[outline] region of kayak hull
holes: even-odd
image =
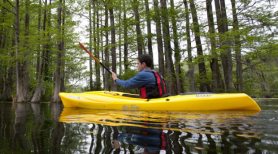
[[[111,91],[92,91],[94,92],[74,93],[58,93],[63,103],[64,107],[75,107],[92,109],[111,110],[129,110],[152,111],[213,111],[234,110],[238,110],[259,111],[261,110],[257,103],[253,99],[247,95],[243,93],[212,94],[211,93],[205,94],[198,94],[182,95],[170,96],[161,98],[149,99],[143,99],[124,96],[128,93],[115,92]]]

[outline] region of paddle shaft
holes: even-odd
[[[111,74],[113,73],[110,71],[108,67],[107,67],[102,63],[101,63],[99,59],[92,54],[93,53],[89,51],[83,44],[79,42],[79,46],[86,52],[90,55],[91,59],[92,58],[98,63]]]

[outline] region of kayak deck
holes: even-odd
[[[149,99],[144,99],[125,96],[127,95],[131,95],[133,94],[119,92],[107,91],[91,91],[93,92],[75,93],[61,93],[59,94],[63,103],[64,107],[74,107],[95,109],[114,110],[124,110],[159,111],[211,111],[234,110],[240,110],[259,111],[261,110],[257,103],[253,99],[247,95],[243,93],[236,93],[214,94],[209,93],[205,94],[200,94],[180,95],[170,96],[161,98]]]

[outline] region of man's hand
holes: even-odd
[[[118,79],[116,74],[113,72],[112,73],[112,77],[114,81]]]

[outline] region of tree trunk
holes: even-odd
[[[137,0],[133,0],[132,6],[135,18],[136,26],[137,42],[138,56],[141,56],[143,53],[143,38],[140,26],[140,16],[138,11],[139,3]]]
[[[185,9],[186,23],[186,36],[187,44],[188,60],[188,65],[189,69],[187,73],[189,86],[189,91],[193,92],[196,91],[195,82],[194,67],[192,55],[191,39],[190,30],[190,17],[189,19],[190,13],[188,7],[188,5],[187,0],[182,1],[184,2]]]
[[[99,30],[100,32],[99,23],[99,11],[98,7],[97,7],[99,2],[96,0],[94,0],[94,6],[93,4],[94,10],[93,8],[94,12],[94,17],[95,15],[97,20],[96,22],[94,21],[95,26],[96,24],[96,30],[94,34],[96,36],[95,53],[96,57],[100,57],[100,34]],[[101,88],[101,84],[100,77],[101,79],[100,72],[100,65],[96,63],[95,62],[96,77],[95,88],[96,90],[100,90]]]
[[[190,5],[193,22],[193,30],[194,32],[196,45],[198,58],[199,75],[200,85],[200,91],[210,91],[210,88],[208,82],[206,70],[204,57],[203,55],[202,42],[201,44],[200,32],[198,20],[197,12],[195,7],[194,0],[190,0]]]
[[[4,50],[5,42],[5,38],[6,36],[4,34],[5,30],[4,26],[3,29],[1,25],[0,34],[0,48],[3,48]],[[6,11],[4,6],[6,5],[6,0],[3,0],[2,4],[3,2],[1,9],[1,22],[0,20],[1,23],[5,23]],[[0,91],[1,93],[1,89]]]
[[[209,37],[211,45],[211,58],[210,65],[212,73],[212,91],[215,92],[219,92],[224,88],[223,86],[223,82],[221,76],[221,74],[219,68],[220,67],[218,61],[218,55],[216,51],[216,44],[215,31],[213,14],[211,2],[213,1],[211,0],[206,0],[206,4],[207,14],[209,29]]]
[[[263,72],[265,71],[259,70],[257,71],[256,72],[256,73],[258,77],[260,80],[260,85],[263,97],[269,98],[273,97],[272,95],[270,86],[268,80],[267,82],[266,74]]]
[[[150,14],[149,7],[149,1],[147,0],[145,0],[145,6],[146,14],[147,30],[148,47],[148,53],[152,58],[153,56],[152,43],[152,39],[151,24]]]
[[[112,65],[112,71],[116,73],[117,73],[116,68],[116,58],[117,60],[116,53],[116,37],[115,39],[116,35],[114,21],[114,14],[113,1],[111,1],[109,5],[110,22],[111,26],[111,49]],[[116,91],[117,89],[117,88],[116,84],[112,84],[112,90]]]
[[[103,24],[104,26],[103,21],[101,17],[100,24],[101,25],[100,32],[100,48],[99,46],[101,52],[100,54],[102,55],[100,55],[103,62],[105,63],[104,53],[105,49],[106,48],[104,44],[105,42],[103,40],[104,36],[103,32],[104,32],[103,26],[104,28]],[[100,69],[102,77],[103,84],[104,88],[106,87],[105,78],[106,78],[105,75],[105,71],[103,67],[100,68]],[[101,11],[101,15],[102,13],[104,11]]]
[[[93,0],[89,0],[89,51],[92,53],[92,29],[94,32],[95,33],[95,28],[96,27],[92,26],[92,3],[94,3]],[[89,77],[90,75],[89,82],[89,88],[91,92],[93,89],[93,72],[92,63],[92,59],[89,55]],[[95,8],[93,8],[93,11],[95,11]],[[95,19],[95,15],[93,18],[94,18],[93,20]],[[95,23],[94,21],[93,25]],[[94,39],[95,37],[95,36],[94,34]]]
[[[37,55],[36,72],[36,78],[38,82],[40,71],[41,63],[41,41],[40,37],[41,33],[40,34],[41,30],[41,17],[42,11],[41,13],[42,4],[41,0],[39,0],[38,13],[38,28],[37,26],[38,32],[38,37],[37,39],[39,43],[38,42]]]
[[[230,91],[232,90],[232,60],[230,47],[229,42],[227,39],[226,41],[224,35],[227,31],[228,33],[228,26],[226,12],[225,4],[224,0],[215,0],[216,15],[217,19],[218,30],[220,34],[220,46],[222,50],[221,54],[221,58],[224,75],[225,91],[229,92]]]
[[[50,56],[46,53],[49,53],[49,42],[45,42],[47,43],[43,43],[43,51],[41,54],[40,49],[40,45],[42,44],[39,44],[38,50],[40,50],[36,53],[38,53],[37,64],[37,83],[36,88],[31,100],[32,103],[40,102],[42,96],[42,92],[44,88],[43,86],[45,78],[46,72],[45,74],[46,65],[48,65],[47,62],[47,55]],[[47,0],[45,0],[44,5],[43,26],[42,24],[43,35],[43,39],[49,40],[50,36],[48,31],[47,29],[49,25],[47,27],[47,20],[51,20],[49,19],[51,18],[47,19]],[[40,20],[39,18],[38,25],[39,25],[38,28],[40,32]],[[49,5],[50,7],[50,4]],[[40,38],[40,35],[39,36]]]
[[[20,22],[19,18],[20,14],[19,9],[20,5],[19,4],[19,0],[16,0],[15,3],[15,41],[16,59],[17,59],[16,66],[16,100],[14,101],[19,102],[27,102],[28,100],[28,86],[29,82],[28,73],[27,55],[27,52],[29,51],[21,51],[19,50],[20,44]],[[29,29],[26,29],[26,27],[29,27],[29,19],[26,18],[26,15],[25,17],[25,41],[27,41],[26,39],[29,32]],[[28,11],[28,10],[26,10],[26,14],[30,13]]]
[[[12,101],[12,96],[14,80],[14,71],[15,71],[13,66],[8,66],[6,69],[6,71],[4,75],[6,75],[2,78],[4,78],[4,81],[2,87],[3,85],[1,96],[0,94],[0,99],[4,101]],[[11,57],[15,56],[14,55],[13,51],[11,54]]]
[[[51,81],[52,75],[50,71],[51,59],[50,60],[51,54],[51,37],[50,30],[52,26],[51,23],[51,2],[52,2],[51,0],[49,1],[49,5],[47,5],[47,0],[45,0],[45,11],[44,16],[45,14],[44,21],[45,19],[44,24],[45,24],[44,31],[46,34],[46,41],[44,42],[43,61],[44,67],[43,65],[44,71],[43,69],[44,75],[44,81],[52,82]]]
[[[106,42],[105,47],[105,67],[106,65],[109,69],[109,37],[107,27],[108,29],[108,7],[106,3],[105,5],[105,38]],[[110,74],[106,71],[104,69],[105,73],[104,71],[105,77],[105,90],[110,90],[110,79],[109,81],[110,77],[109,79],[110,75],[109,77]]]
[[[64,48],[64,27],[64,23],[65,13],[64,2],[63,0],[59,0],[58,9],[57,7],[58,18],[57,22],[58,26],[57,25],[58,33],[58,47],[56,64],[56,68],[54,76],[54,91],[52,99],[52,102],[57,103],[61,101],[59,97],[59,92],[63,91],[63,76],[64,78],[63,72],[63,68],[64,64],[63,64]]]
[[[14,77],[15,67],[12,65],[0,64],[0,71],[4,73],[1,73],[0,75],[1,79],[0,80],[1,84],[0,82],[0,100],[5,101],[12,101],[12,96],[14,81]],[[12,57],[14,57],[14,51],[12,51],[8,53],[7,56]],[[9,61],[8,59],[8,63],[13,63],[14,60],[10,59]],[[5,45],[4,45],[0,48],[5,48]],[[6,40],[2,40],[5,42],[6,42]]]
[[[240,37],[239,25],[237,15],[236,4],[235,0],[231,0],[232,7],[233,19],[233,30],[235,34],[234,35],[234,42],[235,46],[234,46],[236,62],[236,88],[239,92],[243,90],[243,81],[242,70],[241,53],[241,44]]]
[[[126,14],[127,10],[126,9],[126,2],[123,3],[124,18],[123,16],[124,28],[124,67],[125,73],[129,68],[128,53],[128,34],[127,36],[128,30],[128,26]]]
[[[176,76],[175,73],[172,57],[171,41],[169,29],[170,28],[169,26],[168,11],[167,7],[166,0],[160,0],[161,4],[161,8],[162,12],[161,16],[162,18],[163,34],[164,44],[165,55],[166,65],[166,72],[168,76],[166,76],[166,81],[167,79],[169,93],[174,95],[177,94]]]
[[[157,44],[158,56],[159,72],[164,76],[165,76],[164,61],[163,43],[162,39],[161,24],[161,15],[158,4],[158,0],[153,0],[153,2],[155,14],[154,18],[156,26],[156,30]]]
[[[178,93],[183,93],[184,91],[183,85],[184,85],[182,77],[181,64],[180,65],[181,59],[179,42],[179,38],[177,28],[176,18],[177,14],[175,10],[174,1],[175,0],[170,0],[171,8],[171,12],[170,12],[172,24],[173,33],[174,43],[175,62],[176,74],[177,89]]]
[[[121,41],[122,37],[122,26],[119,26],[118,33],[118,38],[119,42],[118,42],[119,58],[119,76],[121,76],[123,72],[121,71],[123,71],[122,68],[122,47],[121,49],[122,43],[122,39]],[[122,16],[121,18],[122,14],[122,2],[123,1],[119,0],[119,6],[121,9],[119,10],[118,17],[118,22],[121,23],[122,23]]]
[[[63,91],[67,90],[65,88],[65,25],[66,7],[65,3],[66,4],[65,0],[62,0],[63,7],[61,8],[63,8],[62,13],[62,50],[63,48],[62,52],[61,65],[62,63],[61,68],[61,86],[60,90]]]

